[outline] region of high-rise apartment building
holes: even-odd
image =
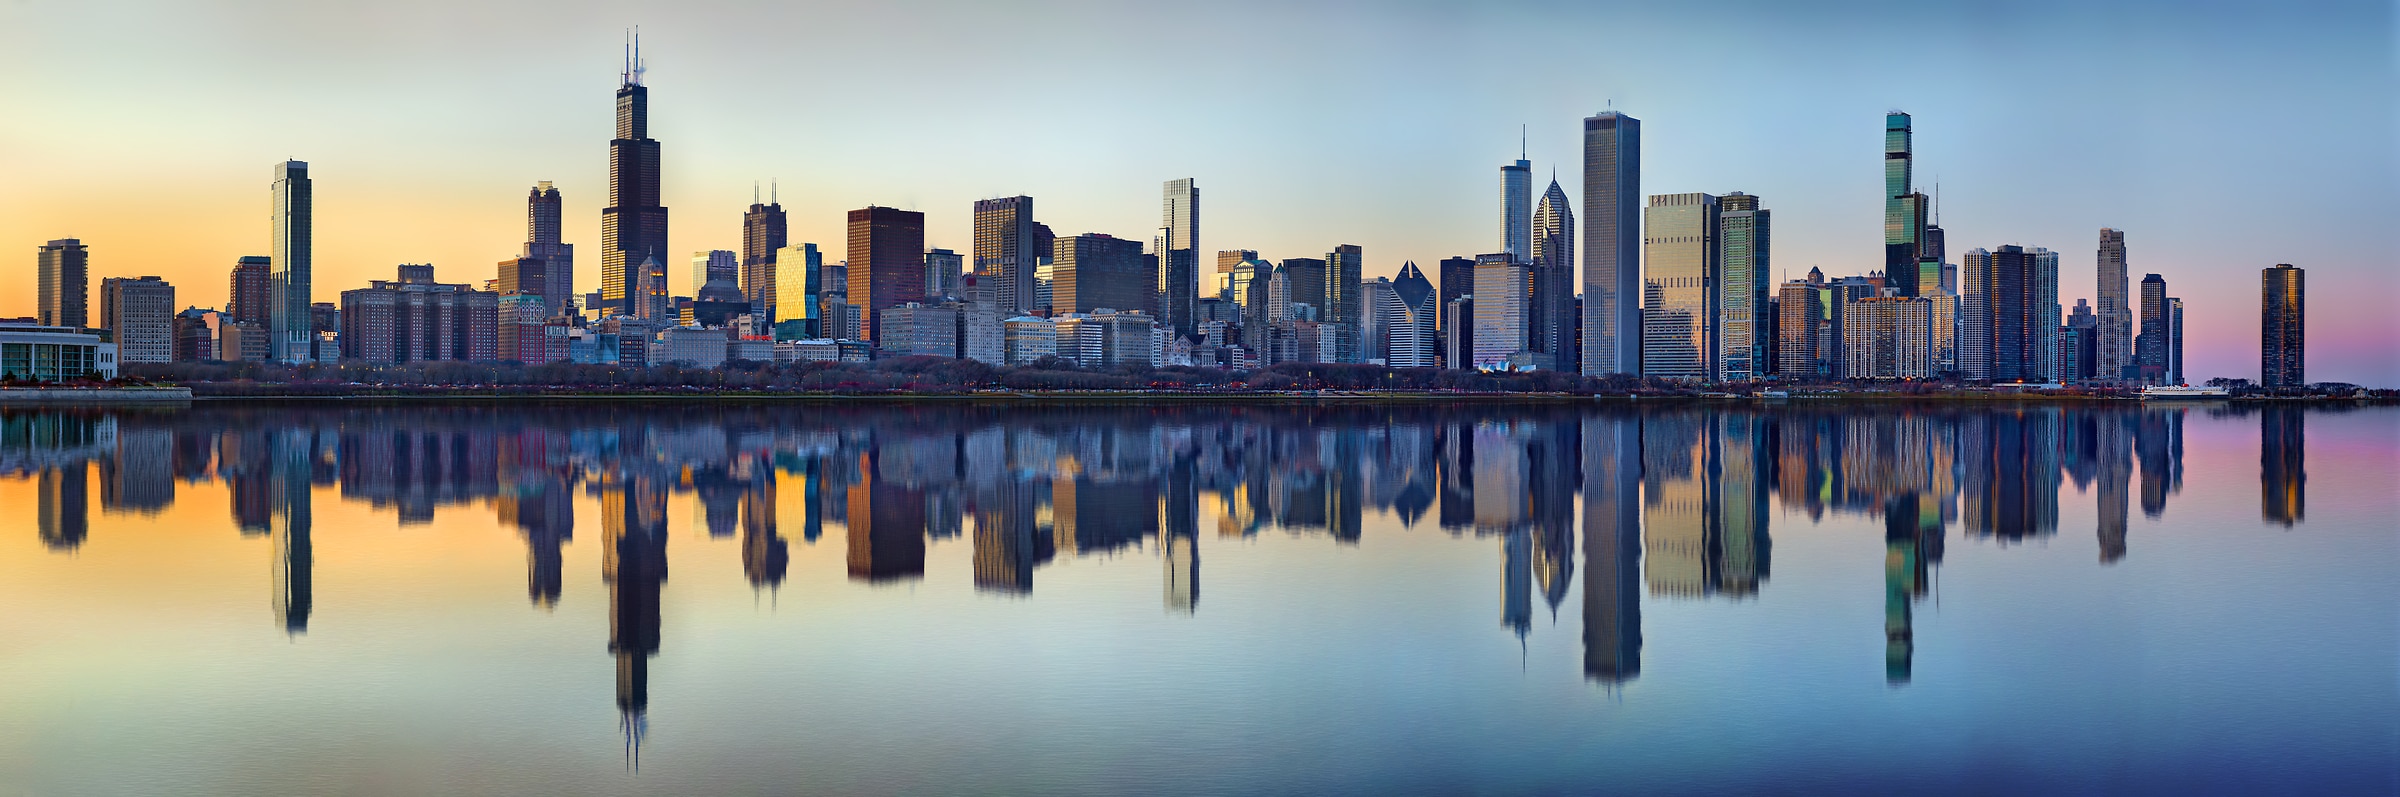
[[[272,259],[267,256],[241,256],[229,276],[229,300],[226,312],[231,322],[257,324],[263,330],[272,313],[273,280],[271,267]]]
[[[2130,311],[2127,252],[2123,231],[2103,227],[2099,233],[2097,264],[2095,347],[2094,371],[2098,379],[2115,380],[2128,378],[2127,368],[2132,362],[2132,315]]]
[[[1641,375],[1642,295],[1641,252],[1642,196],[1640,188],[1640,120],[1609,110],[1584,119],[1583,233],[1581,237],[1583,267],[1581,372],[1587,376],[1617,373]]]
[[[645,261],[667,257],[669,210],[660,205],[661,143],[649,137],[647,129],[647,89],[643,82],[644,67],[636,41],[628,55],[615,96],[615,136],[609,143],[609,203],[601,210],[601,315],[645,315],[652,298],[644,295]]]
[[[1528,353],[1527,308],[1532,299],[1530,266],[1516,260],[1514,255],[1503,252],[1477,256],[1475,271],[1472,360],[1466,367],[1488,370],[1509,368],[1514,359]]]
[[[866,340],[879,342],[876,323],[881,310],[921,298],[925,295],[923,262],[924,213],[876,206],[848,211],[847,222],[848,303],[860,306],[863,317],[861,333]]]
[[[1509,255],[1518,262],[1531,263],[1535,254],[1533,247],[1533,201],[1531,190],[1530,161],[1522,158],[1501,167],[1500,253]]]
[[[2262,270],[2261,317],[2261,385],[2270,390],[2305,388],[2305,271],[2290,264],[2279,264]]]
[[[1820,375],[1820,325],[1827,317],[1819,286],[1800,281],[1792,281],[1779,286],[1777,297],[1777,356],[1774,374],[1785,379],[1809,379]]]
[[[546,317],[559,315],[575,300],[576,288],[573,245],[563,243],[563,197],[550,181],[541,181],[528,191],[528,237],[520,256],[539,259],[545,267],[543,305]]]
[[[1363,250],[1359,245],[1343,244],[1335,247],[1326,257],[1326,282],[1320,316],[1323,322],[1334,325],[1335,349],[1328,361],[1339,363],[1358,363],[1363,361],[1360,336],[1364,318],[1359,286],[1362,282]]]
[[[1958,329],[1958,367],[1963,378],[1999,382],[2041,382],[2053,379],[2059,314],[2055,302],[2055,253],[2042,257],[2045,250],[2029,251],[2021,246],[2005,245],[1991,251],[1978,248],[1967,252],[1962,268]],[[2040,285],[2046,273],[2050,287],[2045,295]]]
[[[2028,343],[2033,372],[2028,381],[2059,382],[2057,363],[2057,340],[2063,314],[2058,298],[2059,253],[2039,246],[2027,248],[2032,262],[2033,272],[2027,288],[2029,317],[2025,323],[2033,334]]]
[[[313,302],[313,186],[306,163],[294,160],[275,165],[271,190],[272,208],[271,301],[269,323],[269,358],[281,362],[300,362],[310,359],[314,336],[310,331],[309,307]]]
[[[1052,258],[1052,307],[1056,313],[1087,313],[1144,309],[1153,296],[1155,274],[1146,270],[1140,241],[1090,233],[1057,240]]]
[[[1884,168],[1885,244],[1885,275],[1897,295],[1907,297],[1929,292],[1940,282],[1940,264],[1938,259],[1931,262],[1930,274],[1925,273],[1923,257],[1928,219],[1928,198],[1913,190],[1913,124],[1909,114],[1895,111],[1886,115]]]
[[[1158,285],[1159,320],[1177,335],[1190,336],[1197,334],[1195,304],[1198,294],[1198,260],[1200,233],[1200,194],[1192,178],[1181,178],[1165,182],[1163,190],[1163,217],[1156,251],[1160,270]]]
[[[2168,307],[2168,356],[2167,383],[2179,385],[2185,384],[2183,345],[2184,304],[2182,299],[2177,297],[2169,297],[2167,301]]]
[[[743,236],[738,279],[739,288],[754,313],[770,317],[774,309],[778,254],[788,243],[787,215],[776,197],[770,196],[768,202],[763,204],[756,201],[754,185],[754,202],[743,214]]]
[[[37,319],[42,325],[81,328],[89,325],[88,298],[89,255],[87,247],[77,238],[50,240],[40,247],[38,254],[37,294],[38,312]]]
[[[101,290],[101,326],[112,331],[117,346],[117,363],[164,363],[174,360],[173,318],[176,311],[174,288],[156,275],[138,278],[104,278]]]
[[[473,290],[469,285],[436,283],[430,265],[401,265],[396,281],[371,280],[369,287],[341,292],[341,358],[377,363],[453,360],[488,361],[499,358],[499,296],[493,292]]]
[[[1770,298],[1770,274],[1771,212],[1760,207],[1758,197],[1735,192],[1719,198],[1718,259],[1715,370],[1720,381],[1739,382],[1765,378],[1774,367],[1766,358],[1776,320],[1766,315]]]
[[[975,272],[998,280],[998,300],[1007,315],[1034,311],[1037,307],[1034,298],[1039,261],[1050,256],[1050,246],[1036,230],[1033,199],[1027,195],[975,201],[973,212],[972,266]]]
[[[2161,275],[2153,273],[2145,275],[2140,285],[2138,327],[2135,343],[2135,364],[2139,381],[2144,384],[2164,384],[2171,366],[2169,307],[2165,281]]]
[[[1871,297],[1849,302],[1844,313],[1843,337],[1845,378],[1882,380],[1930,378],[1935,375],[1932,353],[1933,297]]]
[[[1554,177],[1538,204],[1532,219],[1533,299],[1529,318],[1532,349],[1544,360],[1541,367],[1559,370],[1577,370],[1580,362],[1576,293],[1574,216],[1567,196]]]
[[[1652,196],[1644,218],[1645,244],[1641,374],[1648,376],[1704,382],[1717,381],[1715,341],[1718,293],[1720,204],[1717,197],[1702,192]]]

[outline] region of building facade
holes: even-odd
[[[879,311],[925,297],[923,263],[924,213],[877,206],[872,206],[848,212],[848,278],[847,301],[862,308],[862,339],[879,343]]]
[[[976,273],[990,276],[1000,283],[999,299],[1005,312],[1012,315],[1036,310],[1034,291],[1039,261],[1050,256],[1050,246],[1037,235],[1033,199],[1027,195],[975,201],[973,209],[973,231],[972,266]]]
[[[2305,388],[2305,271],[2290,264],[2279,264],[2261,271],[2261,385],[2271,391]]]
[[[498,359],[499,295],[460,284],[444,284],[433,281],[431,266],[401,266],[397,281],[372,281],[368,287],[342,292],[340,347],[342,358],[371,363],[398,363],[424,361],[489,361]]]
[[[528,235],[520,256],[539,260],[545,267],[543,300],[545,317],[559,315],[575,301],[576,287],[573,246],[563,242],[563,197],[550,181],[540,181],[530,189],[527,201]]]
[[[1610,110],[1583,120],[1584,159],[1582,259],[1583,263],[1581,372],[1586,375],[1621,373],[1641,376],[1642,294],[1641,250],[1642,198],[1640,182],[1641,132],[1639,120]]]
[[[1476,279],[1472,293],[1474,299],[1472,352],[1468,367],[1483,370],[1506,369],[1513,360],[1528,352],[1527,309],[1531,302],[1531,268],[1507,253],[1491,253],[1477,257]]]
[[[1770,276],[1771,212],[1759,206],[1758,197],[1737,192],[1719,198],[1718,261],[1716,371],[1719,381],[1743,382],[1766,378],[1774,369],[1767,357],[1775,320],[1766,314],[1770,304]]]
[[[615,134],[609,144],[609,188],[606,206],[601,210],[601,316],[620,315],[649,317],[651,297],[643,295],[647,261],[668,257],[669,209],[660,205],[661,145],[647,134],[647,89],[643,82],[644,67],[636,48],[625,64],[615,96]]]
[[[39,248],[37,266],[37,321],[44,326],[80,328],[89,326],[88,287],[89,257],[88,248],[77,238],[50,240]]]
[[[788,244],[788,231],[786,215],[777,198],[771,197],[767,203],[758,203],[754,194],[754,202],[744,211],[742,245],[739,262],[738,286],[753,312],[772,317],[775,308],[777,284],[776,272],[780,253]]]
[[[1159,271],[1157,307],[1159,320],[1176,334],[1189,336],[1197,333],[1194,306],[1198,293],[1198,269],[1200,246],[1200,194],[1193,179],[1183,178],[1165,182],[1163,188],[1162,221],[1156,251]]]
[[[157,276],[145,276],[137,279],[112,277],[103,280],[101,295],[101,327],[111,330],[117,349],[117,360],[121,363],[164,363],[174,360],[173,320],[176,302],[174,287]]]
[[[1092,313],[1104,310],[1142,310],[1155,299],[1154,274],[1145,267],[1141,242],[1095,233],[1056,239],[1052,263],[1051,305],[1056,313]]]
[[[1554,177],[1539,202],[1532,218],[1533,297],[1529,321],[1531,348],[1545,361],[1542,367],[1573,372],[1580,364],[1579,312],[1576,305],[1575,221],[1568,197]]]
[[[269,357],[279,362],[300,362],[309,359],[315,336],[309,331],[309,308],[313,302],[313,183],[306,163],[294,160],[275,165],[272,187],[271,289],[269,327]]]
[[[2103,227],[2099,232],[2097,255],[2096,315],[2094,371],[2097,379],[2116,380],[2130,378],[2127,369],[2132,361],[2132,314],[2130,310],[2127,248],[2123,231]]]
[[[1641,374],[1647,376],[1702,382],[1717,382],[1715,341],[1718,291],[1720,206],[1717,197],[1702,192],[1652,196],[1645,214],[1645,248]]]
[[[1327,361],[1339,363],[1360,363],[1364,360],[1360,337],[1364,319],[1364,308],[1359,291],[1363,280],[1363,248],[1357,245],[1341,244],[1327,254],[1325,261],[1326,282],[1323,288],[1323,301],[1320,305],[1320,320],[1333,326],[1334,345]]]

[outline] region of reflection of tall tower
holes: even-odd
[[[2305,473],[2305,409],[2271,405],[2263,411],[2261,421],[2261,459],[2262,516],[2266,522],[2290,528],[2304,520]]]
[[[1582,445],[1584,497],[1584,671],[1587,678],[1613,684],[1634,679],[1640,671],[1640,564],[1639,497],[1642,438],[1637,420],[1621,416],[1593,416],[1583,419]]]
[[[848,542],[848,573],[853,580],[884,582],[923,577],[926,540],[926,500],[922,492],[885,478],[876,469],[879,452],[871,450],[860,455],[859,480],[848,488],[847,538]]]
[[[750,487],[741,497],[741,524],[744,574],[754,588],[779,586],[786,576],[789,560],[788,543],[779,533],[776,522],[776,492],[775,473],[762,464],[753,474]]]
[[[638,753],[638,745],[646,726],[648,659],[659,652],[661,639],[660,596],[667,573],[666,546],[666,489],[645,478],[610,472],[597,485],[605,544],[603,551],[603,579],[609,584],[611,609],[609,649],[617,664],[616,697],[629,750]]]
[[[1503,563],[1502,586],[1503,626],[1508,628],[1521,640],[1527,635],[1530,625],[1530,603],[1532,560],[1532,543],[1529,529],[1522,526],[1512,526],[1502,534]]]
[[[1927,594],[1930,582],[1930,565],[1939,559],[1941,527],[1937,510],[1928,529],[1918,494],[1906,493],[1887,500],[1884,508],[1887,554],[1885,566],[1886,590],[1886,682],[1896,685],[1908,683],[1913,675],[1913,602]]]
[[[88,501],[87,486],[88,468],[83,462],[77,462],[67,466],[42,470],[38,476],[37,519],[39,535],[45,546],[54,551],[73,551],[88,537]]]
[[[2123,558],[2127,549],[2126,541],[2130,503],[2130,482],[2133,471],[2128,420],[2119,414],[2098,414],[2093,431],[2099,487],[2097,499],[2097,533],[2102,563],[2112,563]]]
[[[1195,463],[1188,455],[1179,456],[1169,465],[1161,507],[1163,516],[1159,531],[1163,569],[1164,606],[1169,613],[1189,615],[1195,612],[1199,593],[1198,578],[1199,558],[1197,550],[1198,523]]]
[[[2180,491],[2183,417],[2185,412],[2180,409],[2144,409],[2134,428],[2134,451],[2141,468],[2140,487],[2141,507],[2146,517],[2155,519],[2162,516],[2168,497]]]
[[[288,634],[305,633],[313,599],[313,570],[311,470],[315,449],[312,431],[302,428],[282,432],[271,438],[270,456],[273,470],[270,483],[272,513],[270,534],[277,540],[273,572],[275,583],[273,605]]]
[[[977,590],[1024,594],[1032,591],[1034,568],[1052,557],[1056,549],[1050,536],[1037,532],[1036,497],[1034,487],[1013,474],[999,474],[989,486],[979,488],[974,509],[974,579]]]

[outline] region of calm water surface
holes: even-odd
[[[1772,407],[1044,408],[678,404],[201,406],[176,411],[0,411],[0,794],[1310,793],[2187,792],[2374,794],[2400,792],[2400,411],[2227,407]]]

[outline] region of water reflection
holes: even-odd
[[[1883,522],[1886,680],[1903,685],[1914,676],[1914,611],[1932,593],[1949,531],[2009,546],[2058,534],[2062,485],[2095,504],[2101,564],[2124,561],[2131,503],[2155,519],[2181,489],[2185,413],[2260,414],[2262,519],[2283,528],[2303,521],[2305,415],[2300,409],[2167,406],[1829,409],[1582,406],[1270,408],[1227,406],[1088,408],[566,405],[542,407],[214,406],[146,412],[0,410],[0,472],[35,479],[40,543],[70,555],[89,538],[87,481],[97,469],[103,513],[160,513],[176,501],[178,483],[224,482],[234,531],[270,537],[273,622],[294,636],[308,631],[313,607],[312,500],[318,488],[395,514],[402,525],[431,522],[438,507],[484,505],[524,540],[528,601],[545,610],[567,600],[564,549],[574,538],[579,493],[598,507],[617,703],[631,757],[647,728],[649,662],[661,654],[671,493],[694,498],[688,532],[737,539],[742,578],[766,596],[785,583],[794,545],[817,545],[827,525],[841,526],[848,578],[868,589],[926,579],[928,541],[961,536],[972,549],[972,587],[990,597],[1029,599],[1045,566],[1073,557],[1158,556],[1162,611],[1184,617],[1201,611],[1201,529],[1238,540],[1270,530],[1358,546],[1370,512],[1497,544],[1500,627],[1522,641],[1545,613],[1554,620],[1580,574],[1583,674],[1606,687],[1640,676],[1643,600],[1748,601],[1770,588],[1774,547],[1770,498],[1794,518],[1847,514]]]

